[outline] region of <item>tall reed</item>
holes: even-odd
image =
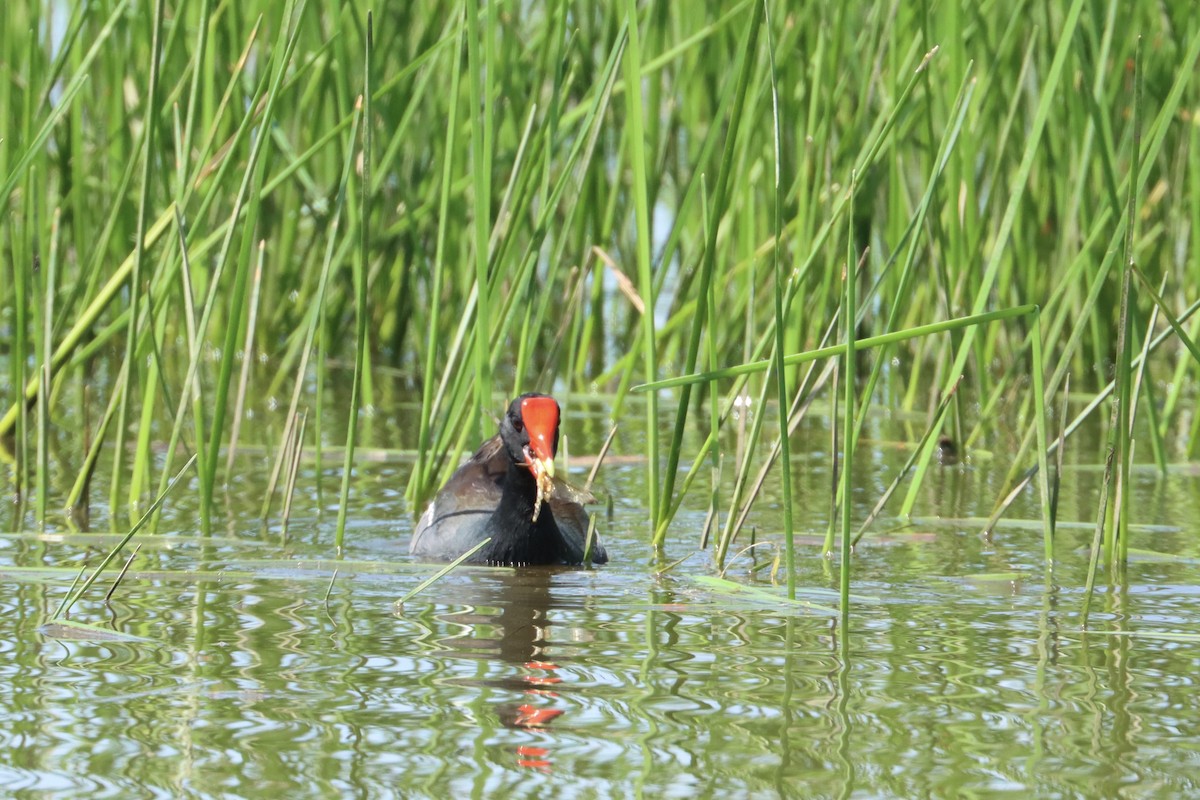
[[[828,383],[800,365],[841,357],[842,446],[848,450],[883,393],[905,409],[929,412],[916,457],[888,513],[918,514],[942,428],[967,448],[1005,437],[993,411],[1033,372],[1006,499],[1034,480],[1045,498],[1050,442],[1044,407],[1069,382],[1103,409],[1128,402],[1119,430],[1153,430],[1136,455],[1162,465],[1195,452],[1200,428],[1187,411],[1198,368],[1192,359],[1166,365],[1200,331],[1188,319],[1200,268],[1190,237],[1200,223],[1197,61],[1200,37],[1187,3],[1040,6],[1016,18],[1004,7],[745,2],[713,11],[682,4],[389,3],[373,14],[327,2],[157,5],[143,22],[121,1],[67,6],[62,28],[48,25],[41,4],[11,3],[0,39],[0,100],[14,118],[0,142],[2,352],[0,442],[17,463],[7,478],[48,528],[61,524],[55,507],[96,508],[95,524],[126,531],[193,452],[207,526],[225,502],[219,488],[254,470],[293,475],[300,418],[307,453],[343,445],[342,515],[354,506],[356,452],[372,445],[417,452],[405,497],[416,513],[516,390],[611,397],[614,417],[643,412],[636,435],[625,425],[616,445],[646,458],[647,547],[665,547],[700,473],[733,476],[705,488],[721,564],[758,495],[764,458],[791,491],[790,429]],[[366,415],[386,368],[420,402],[394,441],[378,442]],[[795,558],[786,530],[811,524],[785,499],[793,518],[768,535]],[[729,429],[737,415],[747,424],[740,452]],[[842,490],[843,513],[851,513],[853,479]],[[1133,448],[1114,465],[1128,480]],[[1171,330],[1151,330],[1152,310]]]

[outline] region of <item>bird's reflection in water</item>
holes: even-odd
[[[486,685],[519,693],[522,700],[499,703],[496,707],[497,718],[505,727],[521,730],[545,729],[565,712],[555,704],[563,687],[558,664],[546,652],[550,643],[551,611],[573,607],[579,601],[553,592],[555,578],[575,571],[564,567],[530,567],[511,571],[481,572],[471,575],[471,581],[453,588],[453,603],[467,605],[467,610],[444,615],[444,621],[468,627],[473,635],[442,640],[441,644],[454,650],[459,657],[495,660],[519,667],[502,677],[468,681],[474,686]],[[549,771],[552,766],[549,747],[523,745],[516,748],[516,759],[519,766]]]

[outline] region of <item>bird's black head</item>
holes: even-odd
[[[553,460],[556,454],[559,434],[559,405],[553,398],[545,394],[528,393],[513,400],[500,424],[500,434],[508,453],[516,464],[527,467],[536,479],[542,473],[554,476]]]

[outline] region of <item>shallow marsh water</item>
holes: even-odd
[[[599,569],[463,569],[398,608],[394,602],[433,571],[406,553],[412,517],[401,498],[410,463],[402,457],[365,460],[354,482],[354,513],[343,560],[332,559],[338,459],[327,457],[321,483],[311,466],[302,472],[289,531],[258,527],[266,457],[248,449],[217,532],[206,540],[198,534],[197,512],[185,486],[170,499],[159,535],[139,535],[140,555],[108,605],[101,602],[107,579],[71,615],[92,630],[47,624],[85,557],[93,564],[117,539],[110,534],[12,533],[0,537],[0,791],[11,797],[628,797],[1194,796],[1200,789],[1200,644],[1170,634],[1200,634],[1200,493],[1195,470],[1183,465],[1163,477],[1147,467],[1137,470],[1134,555],[1121,581],[1102,584],[1086,634],[1079,619],[1099,474],[1096,442],[1071,447],[1063,487],[1062,519],[1052,576],[1043,570],[1040,527],[1013,522],[984,538],[974,517],[987,514],[1001,490],[1010,455],[983,453],[932,475],[912,526],[864,540],[856,554],[848,660],[839,652],[841,630],[822,606],[835,606],[836,566],[818,555],[829,512],[828,419],[812,418],[796,438],[802,606],[715,586],[710,554],[695,550],[706,502],[698,491],[674,523],[663,561],[652,559],[646,540],[642,468],[633,457],[606,465],[600,487],[615,500],[602,525],[613,563]],[[855,493],[861,519],[904,460],[908,426],[880,414],[862,447]],[[604,433],[600,411],[586,417],[576,402],[565,418],[573,452],[595,452]],[[770,486],[751,519],[760,541],[774,541],[780,524],[776,491]],[[749,553],[734,559],[727,578],[778,593]],[[1032,494],[1013,508],[1013,520],[1037,518]],[[375,417],[381,442],[399,415]],[[636,434],[615,453],[637,456]]]

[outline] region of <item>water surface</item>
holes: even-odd
[[[1137,470],[1134,547],[1170,557],[1138,552],[1116,582],[1103,577],[1087,633],[1079,622],[1099,473],[1079,449],[1064,477],[1063,518],[1052,575],[1043,570],[1040,528],[1015,521],[986,538],[969,518],[989,513],[1010,465],[1002,450],[937,470],[909,526],[866,540],[856,554],[851,628],[847,634],[821,606],[834,606],[837,565],[821,558],[817,544],[828,520],[827,420],[814,419],[797,436],[796,479],[803,605],[787,604],[770,580],[772,549],[765,545],[733,560],[726,577],[780,597],[730,593],[704,579],[715,574],[710,553],[696,549],[705,514],[703,490],[680,512],[661,560],[646,545],[643,469],[634,458],[605,467],[600,489],[615,501],[602,525],[613,563],[598,569],[463,569],[399,608],[395,601],[433,571],[406,554],[412,518],[401,497],[410,466],[404,458],[365,460],[355,480],[355,509],[343,560],[331,557],[338,475],[328,456],[321,481],[311,465],[302,473],[289,531],[257,524],[267,456],[248,450],[214,536],[204,540],[186,487],[169,503],[159,535],[138,535],[143,548],[109,604],[102,603],[107,578],[71,613],[87,630],[49,623],[84,559],[94,565],[116,540],[109,534],[0,536],[0,786],[6,796],[173,797],[651,797],[1192,796],[1200,792],[1200,622],[1196,472]],[[855,493],[861,519],[907,455],[905,426],[881,418],[862,447]],[[758,542],[778,541],[778,489],[770,485],[751,519]],[[595,452],[604,427],[577,416],[573,451]],[[1013,508],[1015,520],[1037,516],[1032,494]],[[617,448],[636,455],[637,435]]]

